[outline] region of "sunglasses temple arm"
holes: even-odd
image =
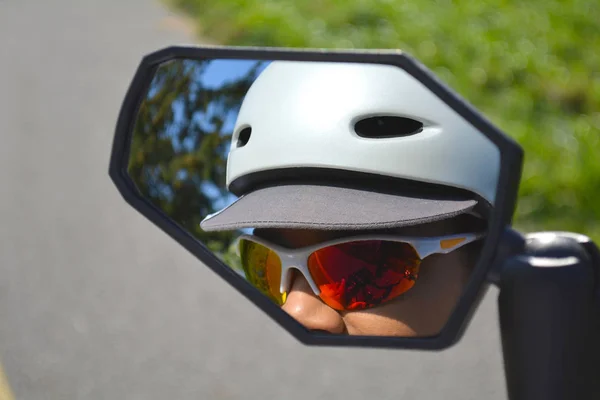
[[[481,239],[485,237],[485,234],[481,233],[476,234],[468,235],[465,241],[459,245],[462,246],[471,243],[477,240]]]
[[[428,252],[431,254],[436,253],[447,254],[452,252],[466,245],[484,237],[485,237],[485,234],[471,234],[467,235],[462,236],[465,240],[451,247],[444,249],[442,247],[440,242],[438,242],[438,250],[436,251]]]

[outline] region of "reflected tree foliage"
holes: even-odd
[[[235,199],[225,188],[226,164],[234,122],[245,95],[260,71],[262,62],[256,61],[234,79],[209,82],[205,75],[207,70],[216,60],[177,60],[161,65],[157,70],[146,97],[140,106],[131,144],[128,173],[142,195],[188,232],[206,245],[232,267],[239,268],[239,262],[232,245],[237,232],[204,232],[199,225],[203,218],[229,204]]]

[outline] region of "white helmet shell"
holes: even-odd
[[[263,72],[252,85],[243,102],[236,122],[227,164],[227,186],[240,177],[256,172],[287,168],[307,167],[337,169],[382,175],[460,188],[477,194],[493,206],[496,198],[496,189],[500,166],[500,151],[491,141],[411,75],[399,67],[387,65],[354,63],[274,61]],[[357,121],[374,116],[393,116],[410,118],[424,124],[420,132],[406,136],[379,138],[367,138],[357,135],[354,126]],[[237,147],[239,133],[249,126],[252,130],[247,144]]]

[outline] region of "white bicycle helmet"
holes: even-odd
[[[241,107],[235,126],[227,166],[227,188],[240,198],[224,209],[205,218],[200,227],[207,231],[255,228],[378,229],[399,227],[441,220],[467,212],[480,214],[494,205],[500,164],[500,152],[491,141],[412,76],[399,67],[375,64],[349,63],[274,61],[266,68],[249,89]]]

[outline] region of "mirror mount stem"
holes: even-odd
[[[521,233],[508,226],[502,233],[495,255],[491,270],[488,273],[486,280],[494,285],[499,287],[501,281],[501,277],[503,269],[507,260],[516,255],[523,254],[526,250],[526,237]]]
[[[507,392],[510,400],[525,400],[538,399],[555,400],[600,399],[600,297],[598,285],[600,266],[600,253],[597,246],[586,236],[563,232],[546,232],[523,235],[509,228],[495,258],[506,261],[500,263],[501,269],[490,272],[490,281],[498,286],[500,290],[498,301],[501,336]]]

